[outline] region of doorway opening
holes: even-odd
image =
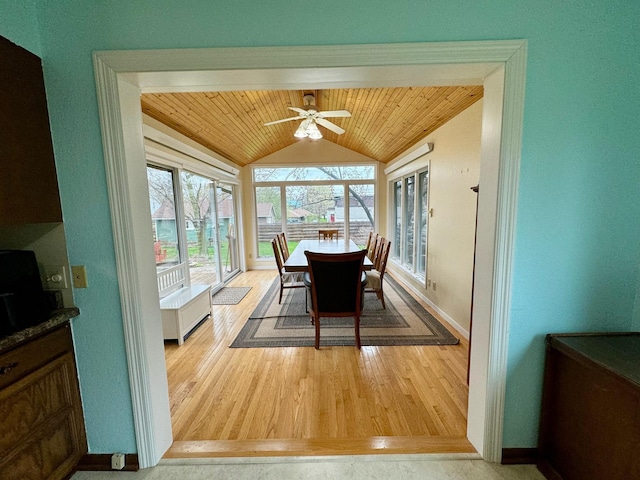
[[[468,438],[486,460],[497,461],[501,458],[502,438],[502,415],[506,369],[511,273],[525,78],[526,42],[522,41],[440,43],[370,46],[302,47],[228,49],[204,49],[148,53],[143,51],[97,52],[94,57],[117,261],[139,458],[141,467],[154,466],[171,444],[170,421],[165,372],[155,364],[162,353],[162,343],[151,325],[160,317],[156,298],[143,287],[154,275],[148,258],[135,258],[136,249],[152,243],[151,234],[135,230],[136,220],[150,221],[150,214],[133,207],[144,203],[135,201],[147,179],[142,140],[136,133],[142,123],[139,102],[140,92],[201,88],[204,84],[209,89],[299,88],[303,87],[328,88],[346,84],[366,86],[392,84],[410,84],[418,78],[441,84],[473,82],[484,86],[484,99],[481,177],[483,192],[479,206],[477,279],[474,303],[474,344],[471,355]]]

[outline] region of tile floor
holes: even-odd
[[[188,480],[221,479],[247,479],[276,480],[301,479],[309,480],[322,479],[370,479],[409,480],[413,479],[428,480],[520,480],[545,480],[541,473],[532,465],[505,466],[463,456],[414,455],[390,456],[360,456],[297,458],[194,459],[172,459],[162,460],[158,466],[136,472],[78,472],[72,476],[72,480],[148,480],[165,479]]]

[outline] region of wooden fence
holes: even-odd
[[[318,229],[337,228],[340,232],[339,239],[344,237],[344,222],[334,222],[326,223],[291,223],[286,226],[287,241],[298,241],[304,239],[318,239]],[[369,232],[373,230],[369,221],[361,221],[359,222],[350,222],[349,227],[349,236],[357,245],[365,245]],[[281,224],[260,224],[258,227],[258,238],[259,242],[268,242],[278,234],[283,231]]]

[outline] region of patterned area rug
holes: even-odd
[[[239,303],[247,294],[251,289],[251,287],[224,287],[213,295],[212,300],[213,305],[234,305]]]
[[[455,345],[460,341],[453,335],[395,281],[387,276],[385,280],[385,294],[386,310],[382,308],[381,303],[374,293],[366,293],[365,304],[361,318],[361,345]],[[237,337],[229,347],[234,348],[267,347],[313,346],[315,331],[309,320],[309,316],[305,311],[305,288],[285,290],[282,304],[278,305],[279,281],[277,277],[266,295],[252,314]],[[320,346],[342,346],[355,345],[353,318],[321,318]]]

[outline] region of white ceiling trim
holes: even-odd
[[[226,158],[204,147],[186,136],[179,133],[147,115],[143,114],[143,135],[147,138],[173,149],[209,165],[215,169],[223,172],[227,175],[237,176],[240,171],[235,164]]]
[[[109,65],[117,66],[119,77],[139,87],[142,93],[205,91],[283,89],[317,89],[385,87],[478,85],[492,72],[496,70],[521,42],[517,41],[498,42],[464,42],[429,44],[409,44],[308,47],[274,47],[95,52],[94,56]],[[477,62],[480,53],[485,60]],[[318,56],[318,48],[322,48],[322,53]],[[455,57],[449,54],[455,49]]]

